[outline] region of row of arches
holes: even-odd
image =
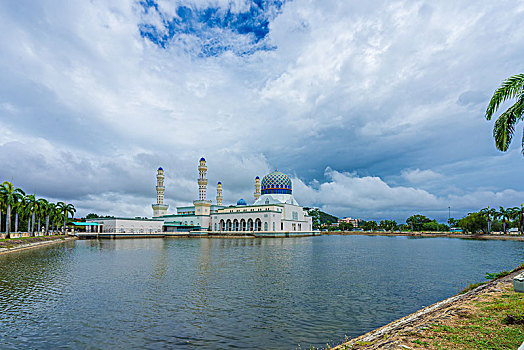
[[[236,219],[232,220],[228,219],[226,220],[222,219],[218,224],[216,222],[214,225],[214,230],[217,231],[262,231],[262,221],[258,218],[254,220],[250,218],[246,221],[245,219],[238,220]],[[264,221],[263,228],[264,226],[264,231],[268,231],[268,223]]]

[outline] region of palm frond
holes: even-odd
[[[519,95],[522,95],[524,91],[524,73],[513,76],[505,80],[502,84],[495,92],[490,101],[485,114],[485,119],[490,120],[493,115],[502,103]]]
[[[504,152],[508,150],[510,144],[512,139],[515,132],[515,125],[524,115],[524,98],[520,98],[514,105],[510,107],[503,113],[498,117],[493,128],[493,136],[495,139],[495,145],[497,149]]]

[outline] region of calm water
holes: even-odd
[[[164,239],[77,241],[0,257],[0,348],[141,348],[222,349],[229,348],[290,349],[324,345],[329,341],[342,342],[344,335],[353,337],[456,293],[468,283],[483,281],[485,273],[513,268],[524,260],[524,242],[496,241],[477,241],[439,238],[413,239],[402,237],[322,236],[318,237],[278,239]]]

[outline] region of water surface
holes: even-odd
[[[512,268],[524,261],[524,242],[370,236],[323,236],[299,238],[226,239],[139,239],[76,241],[0,256],[0,348],[135,348],[226,349],[239,348],[262,349],[290,349],[324,345],[328,342],[341,342],[345,336],[354,337],[454,294],[468,284],[484,280],[484,274]]]

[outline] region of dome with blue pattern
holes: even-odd
[[[239,206],[243,206],[247,205],[246,201],[244,199],[240,199],[237,201],[237,205]]]
[[[262,179],[261,186],[261,195],[268,194],[292,194],[292,183],[289,177],[281,172],[275,171],[269,174],[268,174]]]

